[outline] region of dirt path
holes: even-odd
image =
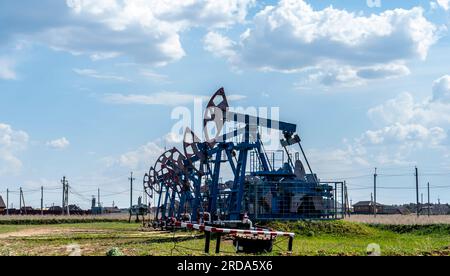
[[[0,235],[0,239],[11,238],[13,238],[18,237],[16,238],[27,237],[38,236],[52,234],[59,232],[61,232],[56,229],[42,228],[35,228],[31,229],[25,229],[17,231],[1,234]]]
[[[20,238],[38,236],[43,236],[52,234],[59,234],[63,233],[68,230],[64,229],[46,228],[34,228],[30,229],[25,229],[17,231],[1,234],[0,235],[0,239],[15,238]]]
[[[0,239],[17,238],[37,237],[42,236],[69,235],[70,234],[111,234],[116,231],[109,229],[88,229],[66,228],[42,227],[32,228],[19,230],[6,233],[0,234]],[[158,235],[162,235],[166,233],[163,233],[152,231],[133,232],[120,233],[124,235],[131,237],[142,237]]]
[[[13,238],[21,238],[41,236],[49,236],[69,234],[86,233],[96,233],[100,234],[105,233],[110,233],[110,230],[88,229],[63,228],[56,228],[48,227],[46,228],[41,227],[37,228],[33,228],[20,230],[6,233],[0,234],[0,239]]]

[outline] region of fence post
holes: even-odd
[[[344,202],[344,182],[342,182],[341,185],[341,218],[344,219],[345,219],[345,210],[346,206]]]
[[[334,219],[337,219],[338,218],[337,213],[337,202],[338,200],[337,183],[334,184],[334,190],[335,188],[334,193]]]
[[[221,234],[219,233],[217,233],[216,246],[216,254],[219,254],[220,253],[221,239]]]
[[[205,253],[209,254],[210,244],[211,234],[212,233],[208,231],[206,232],[205,233]]]
[[[9,189],[7,189],[7,201],[6,206],[7,204],[6,208],[6,212],[9,217]]]
[[[416,166],[415,171],[416,188],[416,201],[417,217],[421,216],[420,215],[420,208],[421,208],[419,200],[419,180],[418,169]]]
[[[294,237],[290,236],[289,238],[288,249],[289,252],[292,252],[293,248],[293,245]]]

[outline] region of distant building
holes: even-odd
[[[378,203],[376,203],[376,207],[377,214],[393,215],[396,214],[406,214],[407,210],[404,208],[399,207],[390,205],[385,205]],[[353,205],[353,212],[356,214],[374,214],[375,209],[374,205],[375,205],[372,201],[362,201]]]
[[[93,205],[91,208],[91,214],[95,215],[108,214],[112,214],[121,213],[122,211],[117,206],[111,207],[106,207],[98,206],[100,207],[95,206],[95,200],[92,201]]]
[[[354,213],[357,214],[373,214],[375,209],[374,206],[375,204],[371,201],[361,201],[353,205]],[[381,213],[383,210],[383,205],[378,203],[376,203],[376,207],[377,213]]]
[[[121,213],[121,210],[117,207],[101,207],[102,209],[102,213],[105,214],[110,214]]]
[[[56,213],[62,213],[62,207],[58,206],[53,206],[49,208],[48,207],[49,212]]]
[[[423,215],[429,215],[427,214],[433,215],[437,213],[437,208],[436,208],[437,206],[425,204],[426,205],[422,205],[420,209],[420,214]]]
[[[433,204],[427,205],[429,204],[425,204],[420,207],[420,213],[423,215],[427,215],[429,211],[430,215],[446,215],[450,214],[450,206],[447,204]]]
[[[0,196],[0,213],[4,212],[6,208],[5,202],[3,200],[2,196]]]
[[[75,205],[69,205],[69,211],[72,212],[76,213],[83,212],[83,211],[79,206]]]
[[[103,208],[101,207],[91,207],[91,214],[95,215],[99,215],[103,214]]]
[[[400,207],[389,205],[383,205],[382,208],[382,212],[381,210],[380,214],[393,215],[405,215],[409,213],[406,208]]]
[[[33,212],[33,208],[30,206],[25,206],[21,208],[20,211],[23,214],[32,214]]]

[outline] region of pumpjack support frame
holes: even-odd
[[[185,132],[182,153],[176,148],[169,150],[160,156],[144,179],[144,185],[147,192],[158,196],[155,221],[173,219],[180,221],[185,220],[194,222],[215,221],[238,221],[246,214],[249,218],[259,220],[338,219],[343,212],[337,212],[345,203],[338,200],[343,191],[338,189],[339,183],[323,183],[317,178],[305,153],[295,124],[231,112],[225,91],[222,87],[215,93],[206,106],[203,122],[204,142],[188,127]],[[261,127],[282,132],[280,143],[287,156],[287,160],[283,160],[280,169],[270,160],[262,142],[259,131]],[[302,156],[307,165],[309,173],[305,171],[299,153],[294,158],[288,148],[298,144]],[[253,162],[258,162],[258,169],[249,173],[248,168],[252,165],[249,161],[251,155],[255,156]],[[223,182],[223,173],[226,169],[231,172],[231,181]],[[234,129],[226,134],[226,124],[234,124]],[[240,137],[240,142],[234,142],[235,137]]]

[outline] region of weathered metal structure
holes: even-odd
[[[313,171],[302,146],[300,137],[297,133],[297,125],[229,111],[229,103],[222,87],[213,96],[206,107],[203,122],[203,141],[190,129],[186,129],[182,152],[175,147],[162,154],[144,177],[144,186],[148,194],[157,200],[156,212],[153,219],[157,223],[165,223],[171,221],[207,222],[212,223],[241,221],[244,215],[253,221],[315,219],[338,219],[344,216],[344,182],[322,182]],[[263,128],[279,131],[282,151],[270,152],[265,150],[260,134]],[[229,182],[222,181],[228,175]],[[298,151],[293,151],[293,147],[298,147]]]

